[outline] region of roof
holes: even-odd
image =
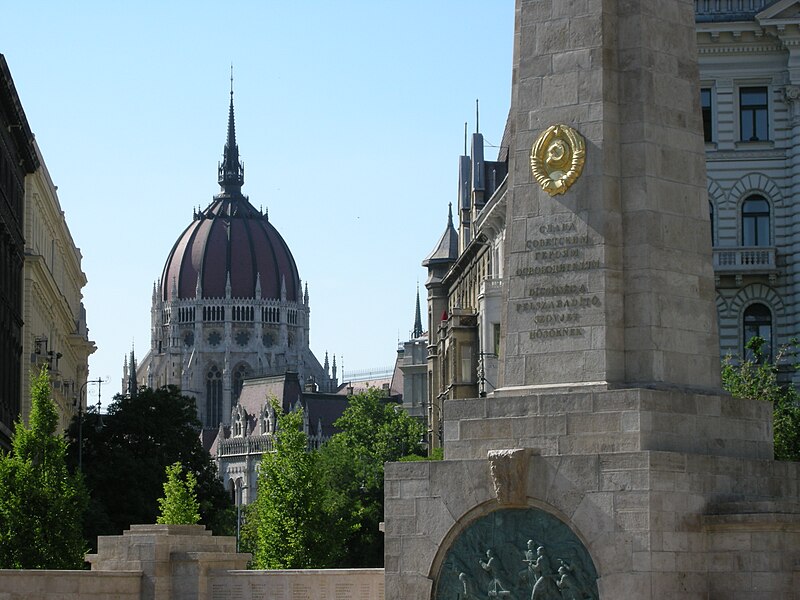
[[[4,55],[0,53],[0,121],[4,127],[7,127],[9,134],[19,153],[19,159],[26,173],[33,173],[39,166],[39,161],[34,145],[34,136],[31,130],[14,84],[12,76]]]
[[[161,297],[163,301],[196,298],[198,290],[202,298],[217,298],[278,299],[300,303],[303,297],[297,267],[288,245],[268,219],[267,215],[256,209],[241,192],[245,170],[240,162],[235,137],[232,95],[227,138],[219,171],[219,182],[222,190],[205,210],[196,212],[193,221],[181,234],[171,249],[163,270],[161,280]]]
[[[257,431],[257,420],[265,403],[271,398],[277,398],[284,412],[290,411],[299,402],[307,415],[310,433],[319,434],[318,430],[321,423],[321,434],[328,438],[337,431],[333,424],[342,414],[349,404],[348,398],[342,395],[303,391],[296,372],[286,372],[285,375],[245,379],[238,402],[247,414],[247,434]],[[230,437],[230,427],[224,427],[224,437]],[[218,432],[211,430],[212,434],[216,436]]]
[[[455,261],[458,256],[458,234],[453,225],[452,212],[452,205],[449,205],[448,220],[445,231],[433,251],[423,261],[421,265],[427,267],[434,264],[451,262]]]

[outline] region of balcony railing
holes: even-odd
[[[481,288],[480,293],[483,294],[499,293],[502,291],[503,283],[502,278],[493,278],[487,277],[481,281]]]
[[[222,457],[253,454],[260,454],[273,451],[273,441],[272,436],[249,436],[247,437],[239,437],[220,440],[218,451],[218,457]]]
[[[695,9],[696,21],[702,22],[713,21],[729,21],[751,19],[759,12],[776,0],[695,0]]]
[[[217,458],[222,458],[243,457],[249,455],[261,455],[275,451],[274,443],[274,439],[272,435],[251,435],[243,437],[233,437],[220,440],[217,452]],[[309,451],[316,449],[329,440],[331,436],[326,436],[319,433],[307,433],[307,444]]]
[[[735,248],[714,248],[713,253],[713,264],[715,272],[732,274],[743,273],[752,274],[776,272],[776,249],[772,247],[739,247]]]

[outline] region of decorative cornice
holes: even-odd
[[[778,158],[783,159],[787,156],[784,150],[769,149],[771,150],[743,151],[744,150],[723,151],[706,151],[707,160],[730,160],[753,159],[773,159]]]
[[[718,44],[712,41],[711,45],[707,45],[702,42],[698,41],[698,54],[704,55],[719,54],[761,54],[771,52],[779,52],[784,49],[784,45],[776,41],[775,43],[758,45],[741,43],[728,43]]]

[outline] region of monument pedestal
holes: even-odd
[[[494,581],[480,565],[490,547],[503,561],[509,598],[530,598],[531,585],[517,580],[524,568],[526,537],[545,548],[557,583],[560,560],[574,567],[575,557],[565,555],[576,542],[549,534],[534,523],[539,511],[564,523],[591,557],[597,576],[598,598],[672,599],[797,598],[800,580],[800,464],[773,462],[769,408],[767,403],[668,391],[633,389],[587,393],[545,394],[529,397],[502,397],[447,401],[445,419],[445,461],[388,464],[386,470],[386,598],[490,598]],[[488,516],[521,510],[531,511],[529,531],[470,535],[471,528]],[[516,448],[528,448],[524,451],[496,452]]]

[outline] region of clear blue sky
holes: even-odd
[[[139,358],[149,349],[151,289],[176,238],[191,220],[193,208],[207,206],[218,189],[216,169],[225,141],[230,64],[234,63],[237,139],[246,170],[244,192],[255,206],[268,208],[271,221],[291,247],[302,280],[310,285],[311,347],[321,361],[327,350],[350,371],[393,364],[398,340],[407,338],[412,326],[417,281],[424,301],[426,272],[420,265],[445,228],[448,202],[456,200],[457,158],[463,151],[464,123],[475,130],[475,99],[480,98],[480,128],[489,144],[499,145],[509,106],[514,0],[376,0],[273,2],[17,2],[4,5],[0,50],[6,57],[24,108],[55,184],[89,282],[83,291],[91,337],[99,348],[90,361],[90,376],[111,377],[111,390],[118,391],[123,358],[134,341]],[[495,158],[497,149],[487,148],[487,158]]]

